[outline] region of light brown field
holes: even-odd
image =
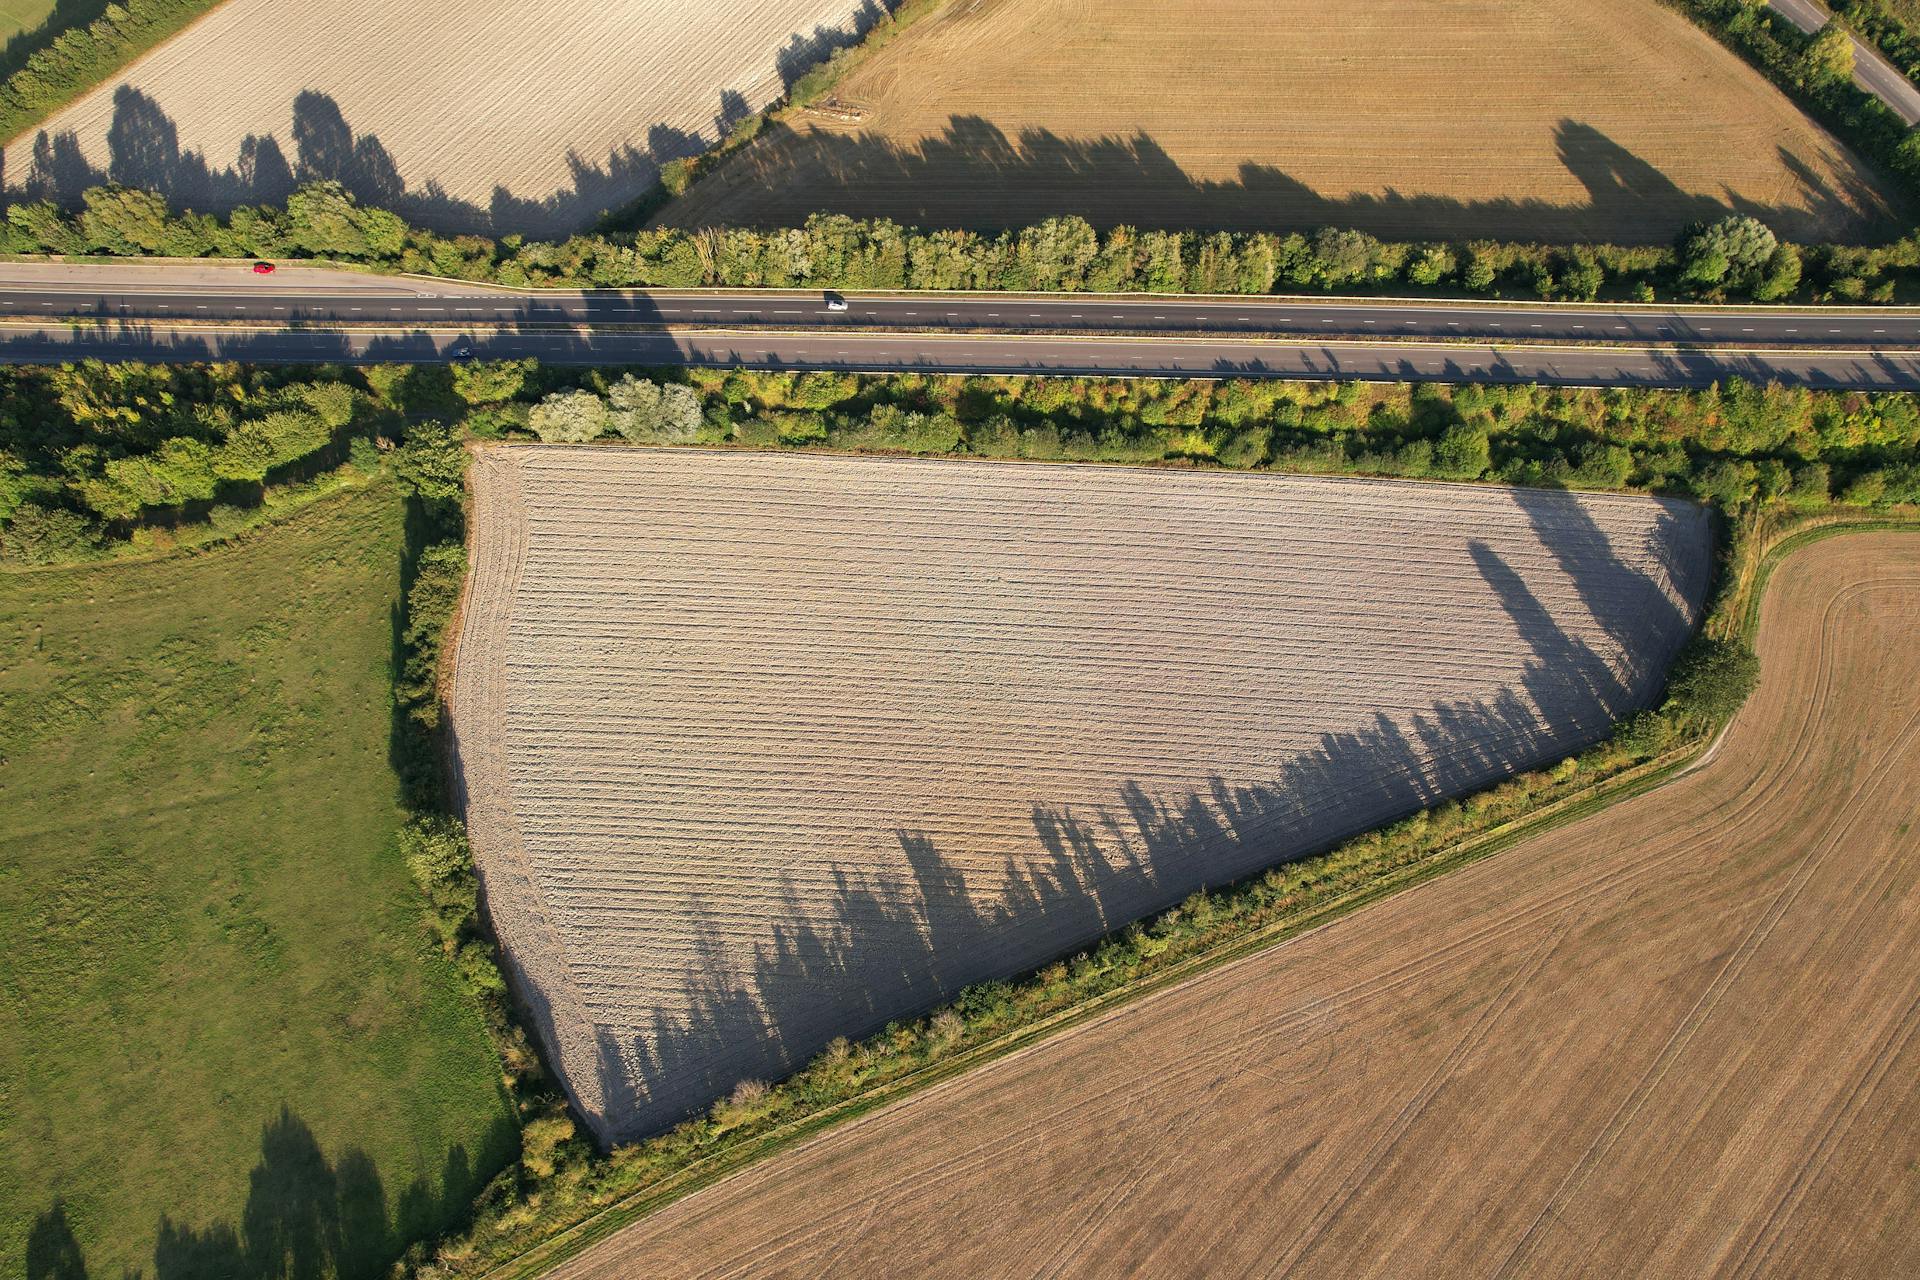
[[[782,92],[780,51],[822,29],[846,31],[861,0],[527,0],[477,5],[460,0],[228,0],[195,25],[50,119],[41,134],[13,140],[4,156],[5,181],[68,199],[105,178],[168,191],[179,204],[204,210],[280,200],[296,178],[339,178],[360,195],[438,229],[573,232],[646,192],[662,160],[691,154],[718,137],[717,116],[757,110]]]
[[[830,104],[763,138],[663,214],[672,225],[795,225],[817,210],[889,218],[915,225],[999,228],[1075,213],[1103,226],[1288,229],[1351,225],[1396,238],[1489,236],[1530,240],[1664,242],[1690,221],[1740,208],[1799,240],[1869,235],[1896,197],[1852,154],[1733,54],[1657,0],[1194,0],[1174,13],[1160,0],[955,0],[845,79]]]
[[[1762,686],[1709,763],[1680,781],[1135,1004],[862,1120],[659,1212],[554,1273],[557,1277],[812,1275],[1863,1276],[1920,1274],[1920,837],[1920,649],[1920,537],[1855,535],[1803,549],[1780,568],[1763,605]]]
[[[476,461],[475,558],[452,707],[476,857],[509,963],[572,1096],[602,1136],[628,1137],[668,1124],[746,1079],[781,1076],[838,1034],[857,1034],[946,999],[969,982],[1013,974],[1185,896],[1587,744],[1649,695],[1696,614],[1706,578],[1706,522],[1698,507],[1629,497],[1136,468],[519,446],[484,451]]]

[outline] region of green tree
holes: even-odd
[[[1483,475],[1491,464],[1490,435],[1483,424],[1459,423],[1447,428],[1433,448],[1432,472],[1443,477],[1458,479],[1474,479]]]
[[[1668,707],[1686,716],[1714,723],[1731,716],[1747,698],[1758,680],[1759,666],[1757,656],[1743,644],[1714,640],[1703,635],[1698,637],[1676,661],[1668,687]]]
[[[700,398],[692,388],[678,384],[661,385],[626,374],[608,389],[606,420],[617,433],[632,443],[679,443],[693,440],[705,420]]]
[[[1807,78],[1814,84],[1846,83],[1851,80],[1855,69],[1855,53],[1853,39],[1838,22],[1830,20],[1809,43],[1803,55],[1803,64]]]
[[[444,421],[428,420],[412,424],[408,429],[405,440],[392,456],[396,474],[426,502],[458,504],[463,497],[466,463],[462,438],[458,428]]]
[[[479,361],[455,365],[452,370],[452,381],[455,392],[467,404],[475,406],[497,404],[511,400],[520,394],[535,366],[532,359],[519,360]]]
[[[78,229],[88,251],[131,256],[164,252],[169,238],[169,210],[165,199],[157,193],[126,188],[117,184],[88,190],[82,195],[85,207],[78,217]]]
[[[571,390],[550,394],[531,410],[530,427],[544,443],[582,443],[596,440],[607,432],[610,426],[607,403],[598,395],[588,390]]]
[[[1775,233],[1755,217],[1734,214],[1693,230],[1681,242],[1681,272],[1684,282],[1702,290],[1716,288],[1753,289],[1771,275],[1775,265],[1774,258],[1780,246]],[[1783,275],[1788,269],[1784,261],[1778,265]]]

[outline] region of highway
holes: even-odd
[[[420,361],[531,356],[558,363],[746,365],[769,368],[1343,378],[1695,387],[1733,376],[1836,388],[1920,388],[1920,311],[1903,308],[1788,310],[1297,299],[900,294],[850,296],[847,312],[830,312],[819,292],[684,291],[518,292],[477,285],[290,266],[260,277],[239,265],[0,263],[0,359],[18,363],[77,359],[309,361]]]

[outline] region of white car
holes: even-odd
[[[845,298],[836,292],[827,292],[825,296],[825,305],[827,310],[831,312],[846,312],[849,308],[849,304]]]

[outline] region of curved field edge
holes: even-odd
[[[1575,782],[1545,801],[1397,862],[1391,848],[1347,870],[1343,883],[1275,919],[1257,919],[1201,944],[1138,976],[1087,996],[863,1090],[755,1132],[749,1116],[708,1137],[719,1149],[691,1153],[699,1120],[661,1137],[613,1153],[653,1150],[670,1161],[676,1144],[682,1157],[677,1165],[611,1203],[573,1221],[518,1253],[488,1264],[478,1239],[443,1253],[441,1263],[453,1274],[482,1274],[493,1280],[536,1276],[653,1212],[769,1156],[1071,1028],[1103,1016],[1128,1003],[1330,923],[1354,911],[1657,788],[1690,771],[1710,756],[1733,718],[1729,714],[1687,731],[1678,745],[1589,782]],[[1920,512],[1862,518],[1843,511],[1779,520],[1763,519],[1742,529],[1728,549],[1722,586],[1701,634],[1748,648],[1759,624],[1758,602],[1774,569],[1796,551],[1814,542],[1845,534],[1890,531],[1920,533]],[[1270,870],[1266,875],[1327,867],[1353,847],[1378,840],[1375,832],[1311,860]],[[1229,902],[1255,882],[1249,881],[1201,896],[1211,903]],[[1576,758],[1586,763],[1618,750],[1619,734]],[[538,1231],[538,1207],[520,1215],[513,1227]]]

